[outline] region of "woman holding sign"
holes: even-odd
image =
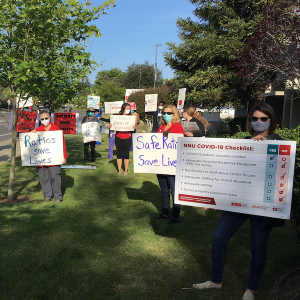
[[[176,204],[174,203],[175,185],[175,175],[169,175],[157,174],[157,176],[161,191],[161,213],[158,218],[161,219],[169,219],[170,203],[170,191],[172,196],[173,202],[172,216],[169,222],[170,224],[174,224],[179,222],[179,217],[181,209],[181,205]],[[176,108],[174,105],[169,105],[164,108],[162,114],[162,118],[160,121],[160,126],[157,133],[163,133],[165,137],[170,133],[174,133],[185,134]]]
[[[129,152],[132,141],[132,131],[116,131],[115,138],[115,142],[117,154],[117,158],[118,174],[122,176],[122,158],[124,158],[124,164],[125,168],[124,175],[128,175],[129,159]],[[124,103],[121,108],[120,113],[120,115],[131,115],[131,108],[129,104],[128,103]],[[110,123],[109,128],[113,127]],[[136,129],[136,126],[133,126],[133,129]]]
[[[40,183],[42,188],[44,197],[44,201],[47,202],[52,200],[52,194],[54,197],[54,201],[59,203],[63,201],[63,196],[61,190],[61,168],[60,164],[55,166],[41,166],[37,167],[37,171],[39,176]],[[46,110],[42,110],[40,113],[40,117],[41,125],[36,129],[31,132],[49,131],[62,130],[57,126],[50,122],[50,112]],[[65,140],[63,136],[63,146],[64,160],[61,164],[66,164],[66,158],[68,157],[66,147]]]
[[[207,289],[222,289],[222,276],[226,258],[226,254],[227,244],[233,235],[242,225],[248,218],[250,222],[251,232],[251,250],[252,254],[249,279],[247,288],[242,299],[245,300],[253,300],[266,263],[267,253],[267,244],[272,227],[280,227],[284,225],[284,220],[264,217],[254,215],[223,211],[213,237],[211,254],[212,258],[211,279],[206,282],[192,285],[193,287],[200,290]],[[275,114],[271,106],[267,103],[259,102],[252,108],[247,117],[246,126],[248,132],[252,135],[252,139],[256,141],[271,140],[282,140],[281,137],[274,133],[277,124]]]

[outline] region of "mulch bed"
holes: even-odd
[[[10,202],[8,202],[8,200],[7,196],[1,197],[0,198],[0,203],[17,203],[30,201],[30,197],[29,196],[19,195],[14,195],[14,200]]]

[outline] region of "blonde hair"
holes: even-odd
[[[172,118],[171,123],[177,123],[181,124],[181,120],[178,113],[176,106],[172,105],[166,105],[168,106],[164,107],[163,112],[166,108],[170,108],[173,114]],[[165,123],[165,122],[163,118],[163,116],[160,120],[160,125],[164,125]]]
[[[184,112],[185,112],[190,116],[198,120],[203,124],[205,131],[209,130],[210,124],[203,116],[197,114],[196,107],[194,106],[188,106],[184,108]]]

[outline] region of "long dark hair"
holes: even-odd
[[[122,115],[123,115],[126,107],[129,106],[130,107],[130,111],[129,115],[131,115],[131,108],[129,104],[128,103],[124,103],[122,106],[119,114]]]
[[[277,122],[275,113],[272,107],[267,103],[263,102],[259,102],[255,104],[249,112],[247,117],[246,124],[246,128],[248,132],[252,135],[256,134],[255,133],[252,128],[251,125],[251,119],[255,111],[259,111],[266,115],[270,118],[270,125],[268,129],[268,134],[270,134],[274,133],[275,130],[277,125]]]

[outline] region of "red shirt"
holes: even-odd
[[[176,123],[172,123],[171,127],[167,130],[171,132],[169,133],[177,133],[181,134],[180,133],[184,135],[184,130],[182,126],[180,125],[182,124]],[[163,133],[165,130],[166,125],[165,124],[163,125],[158,129],[158,133]]]
[[[66,146],[64,136],[63,137],[63,146],[64,158],[68,158]],[[52,131],[61,130],[59,127],[54,124],[50,122],[51,127],[50,128],[48,131]],[[36,130],[38,132],[42,131],[46,131],[44,125],[40,125]]]
[[[116,136],[121,139],[126,139],[131,138],[132,134],[132,132],[127,131],[129,132],[117,131],[116,132]]]

